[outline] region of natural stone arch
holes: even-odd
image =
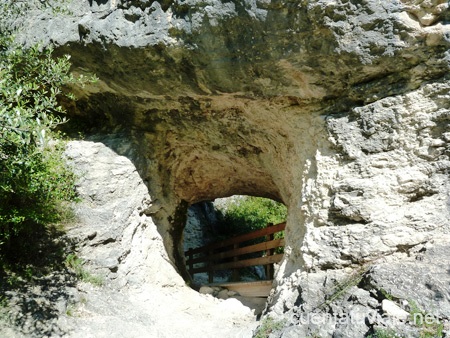
[[[186,205],[205,198],[260,190],[264,193],[280,197],[290,208],[287,233],[292,250],[282,270],[286,276],[300,269],[341,268],[358,262],[367,252],[351,250],[347,235],[324,226],[348,226],[350,232],[369,223],[389,224],[373,206],[372,196],[382,196],[383,184],[373,189],[359,182],[375,174],[370,161],[382,163],[380,153],[423,146],[394,142],[398,134],[409,135],[407,129],[397,131],[397,117],[410,118],[402,110],[418,111],[416,107],[408,108],[406,93],[417,92],[420,100],[428,101],[420,86],[427,82],[449,81],[445,77],[448,72],[448,12],[445,3],[433,16],[432,27],[418,26],[414,20],[403,14],[406,7],[400,2],[390,4],[389,10],[376,0],[357,7],[351,2],[315,2],[299,5],[287,1],[287,7],[279,5],[248,9],[237,6],[232,12],[224,11],[231,2],[223,2],[221,10],[211,16],[185,16],[187,8],[192,13],[204,13],[204,6],[172,7],[173,11],[164,12],[159,5],[145,4],[151,11],[139,11],[139,20],[130,24],[128,6],[115,9],[114,14],[94,20],[89,9],[81,2],[73,8],[79,19],[71,21],[45,13],[20,37],[29,43],[36,40],[35,32],[47,32],[38,38],[58,45],[57,54],[71,53],[75,71],[96,73],[102,79],[98,85],[73,90],[81,97],[71,115],[82,115],[112,128],[119,125],[133,132],[139,147],[140,170],[154,196],[158,199],[148,211],[158,220],[168,253],[173,261],[179,261],[179,219],[184,218]],[[239,167],[239,178],[225,186],[220,184],[224,178],[216,169],[213,177],[205,178],[205,163],[222,163],[219,169]],[[393,188],[393,206],[389,205],[393,212],[404,196]],[[49,27],[68,27],[67,34],[58,34]],[[140,24],[147,20],[157,20],[163,27]],[[395,244],[381,246],[380,252],[392,252]],[[399,155],[405,165],[413,165],[408,156]],[[446,105],[437,98],[432,98],[438,108]],[[361,243],[372,235],[359,237],[354,237]],[[332,238],[341,238],[329,245],[330,232]],[[395,177],[399,174],[389,173],[386,178]],[[387,113],[388,108],[401,113]],[[385,29],[378,29],[381,21]],[[305,232],[309,239],[305,245]]]
[[[160,208],[154,215],[158,220],[168,253],[183,277],[188,279],[184,264],[184,253],[182,247],[182,236],[188,206],[196,202],[234,195],[250,195],[266,197],[282,202],[288,207],[298,204],[305,176],[312,178],[317,175],[315,163],[317,154],[332,154],[332,145],[327,139],[324,116],[319,112],[311,112],[311,107],[304,108],[296,102],[287,101],[283,99],[261,100],[224,95],[209,98],[207,102],[199,97],[191,109],[182,108],[169,114],[155,113],[141,123],[152,126],[152,131],[140,131],[138,136],[140,140],[145,139],[146,143],[141,145],[141,151],[149,160],[149,165],[143,172],[159,174],[148,178],[149,186],[153,196],[158,196]],[[288,219],[287,233],[297,244],[291,246],[300,256],[301,239],[305,232],[303,212],[294,207],[294,212]]]
[[[76,72],[95,72],[101,80],[98,85],[75,89],[81,97],[71,115],[84,115],[110,130],[120,126],[132,133],[139,148],[139,169],[154,198],[147,212],[153,216],[164,239],[168,255],[173,262],[180,262],[179,233],[187,205],[203,198],[251,191],[277,195],[290,207],[286,235],[289,248],[277,279],[277,289],[272,300],[272,310],[279,314],[295,307],[299,300],[311,308],[317,305],[316,290],[326,292],[325,285],[330,276],[346,273],[345,269],[382,256],[388,262],[378,266],[387,273],[371,281],[386,290],[391,272],[403,268],[403,261],[411,261],[415,267],[420,265],[420,251],[428,249],[434,240],[443,239],[448,249],[448,193],[450,189],[448,177],[449,47],[449,5],[440,0],[431,9],[426,1],[414,7],[410,1],[383,2],[376,0],[358,4],[354,1],[293,1],[255,2],[255,7],[227,9],[234,1],[214,1],[214,8],[193,0],[192,5],[174,6],[166,12],[154,2],[143,3],[141,10],[131,8],[132,0],[110,13],[93,13],[85,1],[74,2],[72,17],[56,16],[50,10],[31,19],[20,38],[27,43],[42,41],[47,46],[51,41],[58,46],[57,53],[70,53]],[[218,163],[221,169],[239,168],[239,177],[223,186],[224,175],[217,169],[209,176],[203,169],[207,163]],[[422,286],[425,294],[430,283],[417,276],[415,285],[404,292],[404,299],[410,299]],[[422,304],[427,311],[445,308],[427,296]],[[323,327],[327,334],[345,335],[341,329]],[[448,306],[439,316],[449,318]],[[139,14],[129,21],[131,12]],[[349,305],[343,313],[350,314]]]

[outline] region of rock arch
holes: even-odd
[[[255,194],[281,200],[290,208],[286,236],[288,249],[277,277],[277,287],[271,299],[272,310],[280,314],[302,302],[313,307],[315,300],[308,293],[334,273],[338,274],[379,257],[396,260],[414,260],[421,248],[449,231],[448,213],[449,131],[449,29],[448,2],[437,0],[432,10],[406,1],[369,1],[359,4],[354,1],[305,1],[240,2],[236,1],[192,2],[188,5],[171,5],[165,12],[157,2],[147,2],[138,8],[130,0],[108,13],[92,13],[83,1],[73,4],[73,20],[54,16],[49,12],[39,14],[21,36],[24,41],[51,41],[59,46],[57,53],[71,53],[75,72],[95,72],[101,80],[97,85],[74,89],[81,98],[72,108],[71,116],[111,130],[120,127],[129,131],[137,147],[135,161],[155,200],[146,212],[156,220],[170,258],[181,270],[181,233],[187,206],[200,200],[236,194]],[[446,309],[440,317],[450,317]]]
[[[165,206],[155,215],[161,222],[160,230],[168,235],[163,237],[170,256],[177,262],[182,262],[181,239],[187,207],[196,202],[239,194],[252,195],[271,198],[289,205],[298,203],[298,191],[302,189],[304,171],[314,176],[314,164],[318,153],[330,152],[331,143],[326,139],[324,117],[319,113],[314,114],[298,113],[298,106],[284,100],[259,100],[230,96],[211,97],[206,101],[200,97],[195,103],[196,109],[181,110],[163,118],[157,117],[153,123],[147,121],[157,132],[140,131],[139,139],[148,142],[140,148],[150,160],[146,172],[158,173],[158,177],[152,176],[149,180],[151,189],[164,199],[160,204]],[[179,263],[178,267],[180,271],[185,268]],[[297,219],[296,229],[301,227]]]

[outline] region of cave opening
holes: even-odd
[[[195,203],[188,208],[186,222],[183,235],[183,249],[185,253],[186,266],[192,279],[194,288],[199,289],[203,286],[213,286],[207,291],[220,298],[231,296],[256,299],[264,303],[270,289],[274,273],[274,264],[282,259],[284,247],[284,229],[287,216],[287,209],[284,204],[267,198],[242,195],[232,195],[234,196]]]

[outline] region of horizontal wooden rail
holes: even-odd
[[[236,236],[222,241],[212,243],[205,246],[194,249],[190,249],[190,253],[195,254],[209,251],[210,250],[216,249],[247,241],[258,238],[278,232],[285,230],[286,223],[284,222],[274,225],[248,233],[241,235]]]
[[[208,279],[212,284],[214,271],[232,269],[234,278],[237,276],[237,269],[252,266],[261,265],[265,266],[270,279],[273,278],[273,270],[272,263],[278,263],[282,258],[283,254],[275,254],[275,248],[284,247],[285,243],[284,238],[274,239],[274,234],[285,229],[286,222],[274,225],[270,225],[265,228],[217,242],[195,249],[190,249],[185,252],[188,269],[191,275],[203,272],[208,272]],[[260,252],[264,252],[264,256],[253,258],[242,258],[243,255],[254,254]],[[263,237],[265,242],[254,244],[243,244],[243,243]],[[205,266],[193,266],[196,264],[202,264]]]
[[[239,256],[246,254],[259,252],[280,247],[285,245],[285,240],[282,238],[247,246],[229,250],[229,251],[220,252],[209,256],[201,256],[188,261],[190,263],[194,264],[199,263],[206,262],[210,260],[216,260]]]
[[[275,255],[260,257],[243,260],[233,262],[218,264],[214,265],[214,271],[220,270],[224,270],[240,268],[259,265],[265,265],[270,264],[277,263],[282,260],[283,254],[275,254]],[[193,273],[207,272],[209,271],[208,267],[203,267],[199,268],[194,268]]]

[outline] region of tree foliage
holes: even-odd
[[[43,49],[38,46],[26,48],[15,43],[10,31],[4,27],[0,27],[0,258],[11,245],[11,240],[27,233],[36,225],[45,225],[58,221],[61,215],[60,210],[61,203],[75,198],[73,173],[67,168],[62,158],[63,149],[59,135],[54,129],[65,121],[63,108],[57,101],[63,95],[62,88],[69,84],[83,82],[85,79],[75,79],[69,71],[70,67],[69,57],[52,58],[52,49]],[[0,7],[0,14],[11,13],[11,6]]]
[[[222,213],[221,232],[226,235],[233,235],[250,232],[259,229],[266,227],[268,223],[277,224],[286,220],[287,216],[287,207],[283,204],[266,198],[249,196],[246,196],[238,199],[233,202],[228,204],[225,211]]]

